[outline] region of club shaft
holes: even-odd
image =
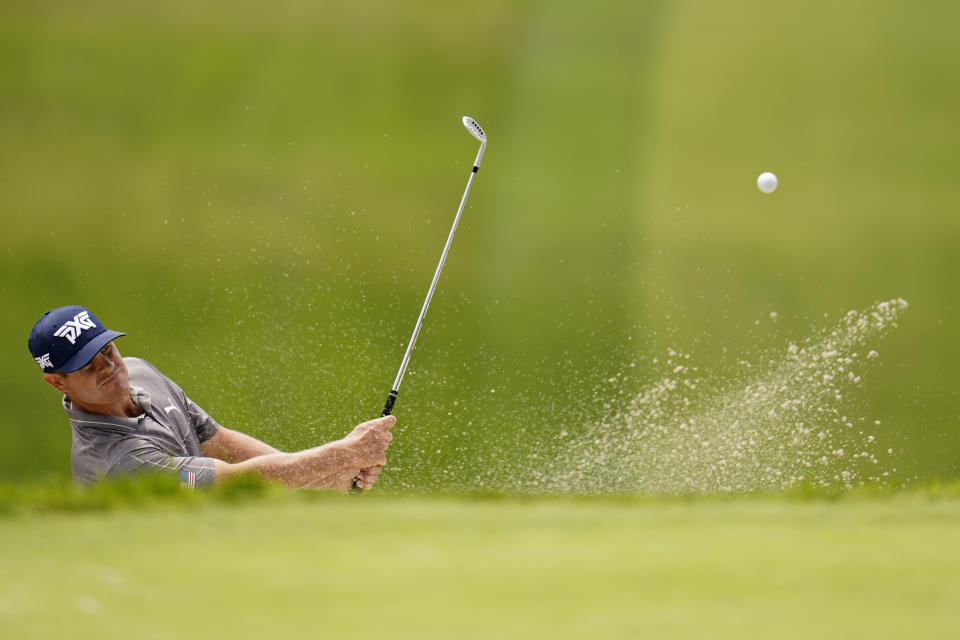
[[[394,383],[386,404],[383,411],[382,416],[390,415],[397,396],[414,347],[421,329],[446,259],[448,254],[474,179],[478,171],[479,166],[475,165],[471,172],[437,267],[427,293]]]

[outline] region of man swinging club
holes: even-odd
[[[221,426],[187,396],[179,386],[146,361],[138,358],[122,358],[113,341],[125,333],[108,330],[88,309],[80,306],[65,306],[46,312],[33,327],[28,340],[30,351],[42,369],[45,381],[64,394],[62,402],[72,429],[71,469],[76,482],[88,485],[104,477],[147,471],[178,474],[182,484],[206,487],[236,474],[253,473],[291,488],[347,490],[354,486],[369,490],[378,479],[392,435],[389,430],[395,423],[395,417],[388,416],[362,423],[343,439],[294,453],[281,452],[250,436]]]

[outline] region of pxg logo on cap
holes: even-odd
[[[71,305],[48,311],[38,320],[31,331],[28,342],[29,349],[44,373],[57,372],[66,373],[76,371],[89,363],[99,350],[111,341],[125,333],[109,330],[86,308],[78,305]]]

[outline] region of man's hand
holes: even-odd
[[[347,445],[355,448],[361,455],[361,466],[346,488],[348,491],[353,485],[365,490],[370,489],[378,479],[383,466],[386,462],[385,453],[393,436],[389,429],[393,427],[396,422],[395,416],[386,416],[363,423],[357,426],[343,441]]]
[[[357,456],[356,461],[359,467],[364,469],[376,466],[381,466],[386,463],[385,452],[393,436],[389,429],[393,427],[396,422],[395,416],[387,416],[365,422],[355,427],[351,433],[342,440],[343,444],[347,446],[352,453]]]
[[[377,481],[382,470],[382,466],[377,466],[361,469],[354,480],[354,485],[364,490],[371,489],[376,481]]]

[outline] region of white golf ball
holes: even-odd
[[[757,179],[757,185],[760,191],[764,193],[771,193],[776,190],[778,184],[778,180],[776,175],[770,172],[762,172]]]

